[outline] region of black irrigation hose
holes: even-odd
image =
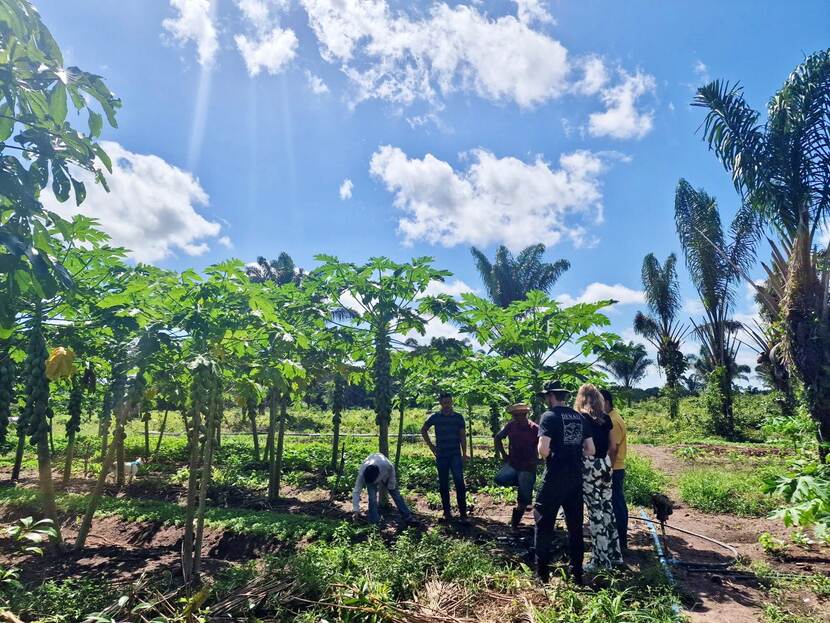
[[[739,555],[736,549],[732,546],[707,536],[691,531],[654,520],[650,518],[634,516],[630,518],[635,520],[654,525],[660,524],[663,531],[667,528],[679,532],[707,541],[720,547],[730,552],[732,559],[727,561],[714,563],[702,562],[685,561],[675,557],[667,558],[668,563],[674,565],[681,566],[690,571],[721,570],[725,570],[732,566],[737,562]],[[666,545],[666,551],[670,551]],[[665,541],[665,531],[663,537]]]

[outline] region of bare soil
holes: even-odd
[[[729,550],[708,541],[672,530],[672,526],[699,533],[736,548],[744,571],[734,569],[694,571],[671,565],[679,588],[686,598],[687,613],[691,620],[712,623],[748,623],[762,620],[762,607],[772,601],[768,588],[744,568],[754,561],[762,561],[778,572],[791,574],[830,573],[830,548],[814,546],[806,550],[792,545],[778,558],[769,557],[758,543],[758,536],[765,531],[789,543],[788,533],[779,522],[764,518],[746,518],[727,515],[709,515],[684,506],[672,490],[675,509],[666,532],[668,555],[692,563],[722,563],[733,559]],[[68,552],[60,557],[20,555],[7,540],[0,540],[0,564],[19,566],[23,580],[34,584],[52,578],[79,577],[100,577],[125,583],[134,582],[144,574],[178,574],[182,529],[150,522],[127,522],[116,517],[95,518],[86,549],[79,553]],[[508,528],[511,505],[478,493],[469,526],[453,525],[447,528],[457,537],[470,539],[503,556],[526,561],[532,542],[532,519],[528,512],[517,534]],[[231,564],[280,550],[286,543],[206,529],[204,569],[209,574]],[[351,515],[350,499],[329,500],[327,490],[285,487],[283,500],[271,508],[284,512],[345,519]],[[630,549],[626,562],[634,574],[654,564],[652,536],[645,523],[634,519],[642,510],[631,508]],[[149,478],[134,481],[120,493],[111,485],[107,494],[180,502],[182,488]],[[689,466],[668,447],[636,446],[633,451],[652,460],[653,465],[673,477]],[[814,595],[806,590],[788,593],[784,604],[791,610],[830,622],[830,605],[816,602]],[[423,496],[412,496],[414,510],[424,529],[437,524],[440,515]],[[248,496],[243,500],[225,500],[227,506],[268,507],[266,501]],[[62,528],[65,539],[70,543],[76,535],[77,518],[65,517]],[[93,481],[73,478],[67,490],[77,493],[88,493]],[[398,531],[392,510],[383,534],[391,540]],[[36,473],[23,473],[20,485],[35,486]],[[0,509],[0,518],[6,522],[17,518]],[[0,481],[8,478],[0,473]]]
[[[682,503],[676,491],[669,491],[676,509],[667,524],[700,534],[732,546],[737,550],[742,568],[758,561],[767,564],[775,571],[784,574],[822,574],[830,576],[830,548],[813,545],[808,550],[791,544],[779,558],[766,555],[757,538],[765,531],[789,544],[789,532],[780,521],[770,519],[707,514],[688,507]],[[680,589],[689,598],[688,611],[691,621],[718,623],[753,623],[762,620],[762,606],[772,601],[769,590],[752,573],[736,571],[734,567],[726,570],[691,571],[672,564],[672,569]],[[670,556],[692,563],[724,563],[734,558],[728,550],[705,540],[677,532],[668,528],[666,540]],[[654,467],[674,478],[690,467],[688,463],[674,454],[676,447],[635,445],[633,451],[650,459]],[[789,610],[830,622],[830,603],[819,603],[809,591],[794,591],[786,596],[785,605]],[[716,453],[737,451],[754,457],[777,453],[777,449],[759,448],[740,448],[713,445],[697,447]]]

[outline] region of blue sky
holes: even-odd
[[[640,267],[644,254],[680,252],[673,221],[673,192],[680,176],[716,195],[724,212],[731,213],[738,200],[728,178],[700,139],[701,110],[688,107],[696,85],[713,78],[740,80],[750,101],[761,108],[803,56],[827,45],[830,3],[753,1],[675,3],[556,0],[482,1],[425,3],[370,0],[34,0],[64,50],[66,62],[103,75],[123,101],[118,128],[104,133],[118,164],[110,196],[93,190],[82,211],[97,216],[116,241],[134,249],[134,257],[172,268],[201,267],[232,255],[246,260],[287,250],[301,266],[313,266],[313,255],[326,251],[356,262],[376,254],[402,259],[427,254],[453,273],[452,289],[481,288],[468,251],[472,243],[491,252],[502,242],[516,249],[536,241],[548,242],[550,259],[567,257],[573,265],[553,291],[565,300],[614,295],[623,302],[611,313],[614,329],[627,337],[640,299]],[[752,315],[750,299],[740,292],[740,314]],[[695,297],[682,268],[684,297]]]

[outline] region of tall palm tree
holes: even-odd
[[[516,257],[503,245],[497,249],[494,262],[491,262],[483,252],[473,246],[471,250],[489,298],[500,307],[506,307],[514,301],[524,299],[529,291],[536,290],[549,291],[564,272],[570,268],[570,263],[562,258],[552,263],[544,262],[543,258],[546,248],[544,244],[537,244],[525,248]]]
[[[634,320],[634,330],[652,344],[657,350],[657,363],[666,376],[666,391],[670,398],[670,417],[675,418],[678,412],[678,396],[679,380],[686,369],[686,361],[681,349],[682,341],[688,331],[686,326],[677,321],[677,315],[681,308],[681,300],[676,269],[676,257],[672,252],[662,266],[651,252],[644,259],[642,269],[642,280],[647,304],[651,313],[647,315],[638,311]]]
[[[760,114],[747,104],[740,86],[717,80],[699,89],[693,104],[708,110],[703,126],[704,139],[729,173],[744,203],[777,233],[784,258],[783,267],[776,273],[783,284],[779,309],[767,299],[763,303],[782,325],[784,358],[789,369],[803,384],[809,412],[816,423],[820,456],[826,459],[830,437],[830,276],[827,265],[828,250],[815,250],[816,236],[825,228],[830,204],[830,50],[824,50],[808,56],[790,75],[768,104],[766,123],[760,123]]]
[[[632,342],[618,342],[603,358],[603,362],[600,367],[615,377],[623,387],[627,397],[627,405],[631,407],[631,393],[635,385],[644,378],[648,368],[654,362],[648,358],[645,346]]]
[[[251,281],[255,283],[262,283],[270,281],[278,285],[282,285],[293,282],[298,283],[302,280],[304,273],[303,269],[298,269],[290,255],[284,251],[279,254],[277,259],[268,260],[263,256],[258,256],[256,262],[245,266],[246,273]]]
[[[696,190],[685,180],[681,179],[676,190],[675,215],[677,229],[691,279],[697,290],[704,308],[704,320],[692,321],[695,335],[700,340],[706,357],[713,363],[713,371],[723,370],[709,375],[711,379],[719,379],[721,400],[717,412],[712,412],[713,424],[729,438],[734,437],[733,396],[733,384],[738,372],[735,363],[740,344],[739,335],[741,325],[732,319],[734,308],[734,287],[754,259],[754,246],[757,239],[758,223],[755,213],[742,206],[732,222],[729,237],[724,234],[716,201],[702,189]]]

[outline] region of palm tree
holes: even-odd
[[[654,363],[648,357],[644,345],[631,342],[618,342],[603,358],[603,363],[599,366],[619,380],[625,391],[627,398],[627,405],[631,407],[631,392],[634,386],[645,377],[648,367]]]
[[[754,246],[757,239],[758,225],[757,216],[750,210],[741,207],[732,223],[729,239],[724,235],[716,201],[702,189],[694,190],[688,182],[681,179],[677,187],[675,203],[675,217],[678,233],[691,279],[697,290],[704,307],[704,319],[698,322],[692,321],[696,337],[700,340],[705,356],[713,364],[710,379],[719,379],[721,400],[719,406],[710,413],[716,428],[728,438],[735,436],[732,402],[733,386],[737,371],[735,362],[740,345],[738,337],[741,325],[731,318],[734,304],[734,286],[754,259]]]
[[[670,417],[675,418],[678,412],[678,381],[686,369],[686,360],[680,349],[682,342],[688,331],[686,326],[678,322],[676,317],[681,308],[681,301],[676,268],[676,257],[672,252],[662,266],[651,252],[644,259],[642,269],[642,279],[646,300],[651,316],[638,311],[634,320],[634,330],[652,344],[657,351],[657,363],[666,375],[666,391],[670,398]]]
[[[297,268],[289,253],[281,252],[276,260],[268,260],[263,256],[258,256],[256,262],[246,266],[245,271],[252,283],[263,283],[269,281],[282,285],[293,282],[298,284],[304,276],[304,271]]]
[[[830,208],[830,75],[830,49],[809,55],[790,75],[768,104],[766,123],[759,123],[760,114],[746,103],[741,86],[715,81],[699,89],[693,104],[708,110],[703,126],[705,140],[731,176],[744,204],[777,233],[780,245],[773,245],[775,255],[781,247],[783,260],[780,269],[771,269],[783,285],[780,294],[780,308],[767,299],[763,303],[783,326],[782,349],[787,368],[803,383],[808,410],[816,423],[820,457],[824,459],[830,451],[830,396],[830,276],[826,262],[828,250],[815,250],[816,236],[823,231]]]
[[[536,290],[549,291],[562,275],[571,267],[567,260],[561,259],[550,264],[542,260],[546,247],[542,243],[526,247],[516,258],[505,246],[500,246],[496,252],[495,261],[491,263],[484,253],[475,247],[470,248],[489,298],[500,307],[506,307],[514,301],[524,299],[529,291]]]

